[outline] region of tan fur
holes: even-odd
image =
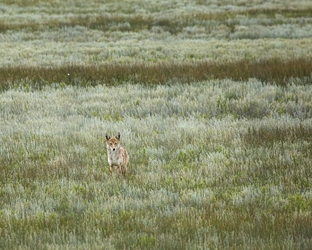
[[[121,172],[125,177],[127,170],[127,165],[129,161],[129,156],[126,150],[122,147],[120,147],[120,133],[117,134],[117,136],[113,137],[106,133],[106,143],[108,159],[108,162],[110,166],[110,172],[112,173],[115,165],[116,169],[117,167],[117,172],[119,173]]]

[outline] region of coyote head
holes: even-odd
[[[110,136],[110,135],[106,133],[106,141],[107,149],[111,151],[115,151],[120,148],[120,133],[118,132],[117,136],[113,137]]]

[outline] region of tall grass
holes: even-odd
[[[311,73],[312,63],[310,59],[300,58],[289,60],[283,60],[276,58],[257,61],[245,60],[224,63],[201,61],[194,63],[169,63],[119,65],[87,66],[81,66],[75,65],[49,68],[43,67],[26,67],[24,66],[0,68],[0,80],[2,89],[6,89],[20,83],[20,81],[25,81],[25,84],[36,84],[39,88],[45,85],[53,83],[61,83],[64,85],[80,85],[84,86],[101,84],[114,85],[126,82],[152,84],[165,84],[169,82],[180,82],[201,81],[211,79],[220,79],[247,80],[250,78],[256,78],[267,83],[273,83],[286,86],[291,79],[299,78],[301,79],[306,78],[306,81],[301,81],[301,84],[305,82],[308,83],[311,78]]]
[[[311,144],[312,137],[311,36],[311,2],[306,0],[294,1],[234,1],[230,0],[194,1],[99,1],[3,0],[0,6],[0,249],[290,249],[312,249],[312,195]],[[116,174],[110,175],[105,147],[105,132],[113,134],[121,132],[122,145],[130,152],[130,167],[125,178]]]
[[[187,84],[177,84],[169,86],[124,85],[114,87],[100,86],[83,88],[75,86],[55,87],[44,86],[40,91],[26,88],[12,89],[1,93],[1,131],[0,136],[1,194],[1,248],[43,249],[72,248],[181,249],[205,248],[242,249],[309,249],[311,245],[311,168],[311,109],[307,108],[311,102],[311,85],[289,85],[282,88],[276,85],[267,85],[255,80],[244,82],[224,80]],[[129,150],[131,159],[128,177],[124,179],[116,175],[110,176],[105,149],[105,135],[107,131],[111,133],[121,132],[123,145]]]

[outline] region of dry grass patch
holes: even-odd
[[[5,32],[11,30],[16,31],[22,29],[29,31],[41,31],[58,28],[81,26],[92,29],[104,31],[138,32],[144,30],[150,30],[154,27],[160,27],[165,31],[175,34],[181,33],[185,27],[202,26],[209,32],[217,25],[227,25],[233,33],[235,25],[239,25],[243,17],[249,19],[255,19],[259,18],[264,21],[259,21],[259,25],[277,25],[293,23],[295,18],[301,23],[303,18],[309,19],[312,15],[312,8],[299,9],[291,8],[271,8],[249,9],[234,11],[217,11],[213,12],[209,11],[201,12],[196,10],[186,14],[184,13],[178,15],[174,14],[170,15],[166,14],[164,15],[148,13],[144,14],[140,14],[132,13],[130,14],[119,12],[111,14],[110,12],[99,13],[95,9],[95,13],[91,15],[87,13],[83,15],[79,13],[69,16],[63,15],[59,15],[59,10],[54,6],[56,15],[46,16],[38,21],[27,17],[23,22],[14,22],[14,20],[7,22],[1,22],[0,27],[0,32]],[[36,5],[35,1],[27,3],[30,5]]]
[[[56,67],[29,67],[25,66],[9,67],[0,68],[0,76],[1,88],[5,89],[22,81],[26,84],[31,84],[39,88],[54,83],[60,83],[66,85],[72,85],[83,86],[103,84],[110,85],[120,84],[125,82],[151,84],[162,84],[178,82],[200,81],[210,79],[222,79],[247,80],[250,78],[255,78],[268,83],[275,83],[279,85],[286,85],[291,78],[311,78],[312,59],[300,58],[287,60],[283,60],[276,58],[256,61],[246,60],[242,60],[234,62],[214,62],[202,61],[191,63],[182,63],[128,64],[117,64],[98,66],[84,66],[76,65]]]
[[[261,127],[257,129],[250,129],[244,137],[244,141],[249,144],[253,145],[262,146],[267,146],[272,145],[275,143],[294,142],[302,140],[311,141],[312,139],[312,127],[303,126],[301,122],[295,127]]]

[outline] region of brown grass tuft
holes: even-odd
[[[296,127],[288,127],[284,128],[276,127],[272,128],[266,127],[261,127],[257,129],[250,129],[247,134],[243,137],[243,141],[249,145],[260,146],[266,146],[274,144],[272,143],[285,142],[293,142],[299,140],[312,140],[312,128],[305,127],[300,124]]]

